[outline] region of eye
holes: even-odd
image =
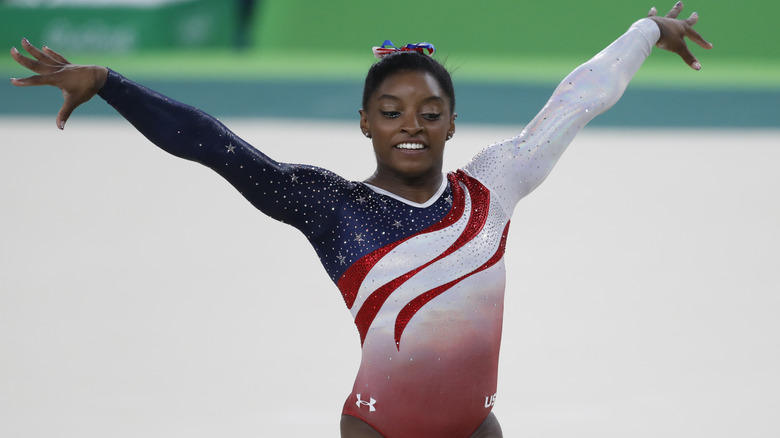
[[[396,111],[380,111],[380,112],[384,117],[392,119],[397,117],[400,116],[400,112]]]
[[[439,120],[441,116],[441,114],[439,113],[426,113],[422,115],[426,120],[433,121]]]

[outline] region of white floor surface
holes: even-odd
[[[120,119],[72,118],[64,132],[56,130],[52,118],[0,119],[0,438],[254,437],[337,437],[339,415],[359,362],[359,341],[348,311],[304,238],[295,230],[264,217],[212,171],[161,152]],[[517,207],[507,249],[508,283],[497,414],[507,437],[648,437],[780,437],[780,131],[608,130],[586,128],[571,146],[548,180]],[[227,120],[235,131],[277,160],[321,165],[351,179],[362,179],[373,171],[372,150],[355,123],[260,120]],[[482,146],[517,133],[513,127],[461,126],[448,147],[447,170],[460,166]]]

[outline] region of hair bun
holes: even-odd
[[[415,51],[426,55],[431,56],[435,53],[435,48],[432,44],[424,42],[415,44],[408,44],[400,48],[396,48],[390,40],[385,40],[381,46],[371,48],[375,57],[381,59],[393,53],[405,51]]]

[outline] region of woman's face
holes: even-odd
[[[443,155],[445,142],[455,133],[455,116],[450,109],[450,100],[443,91],[434,77],[425,72],[404,70],[387,77],[370,97],[368,101],[368,107],[361,110],[361,130],[372,139],[377,162],[376,178],[412,181],[431,176],[440,177],[442,171]]]

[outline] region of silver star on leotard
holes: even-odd
[[[226,149],[227,149],[227,153],[234,153],[235,155],[235,150],[236,146],[232,145],[232,143],[227,144],[229,145],[225,145]]]

